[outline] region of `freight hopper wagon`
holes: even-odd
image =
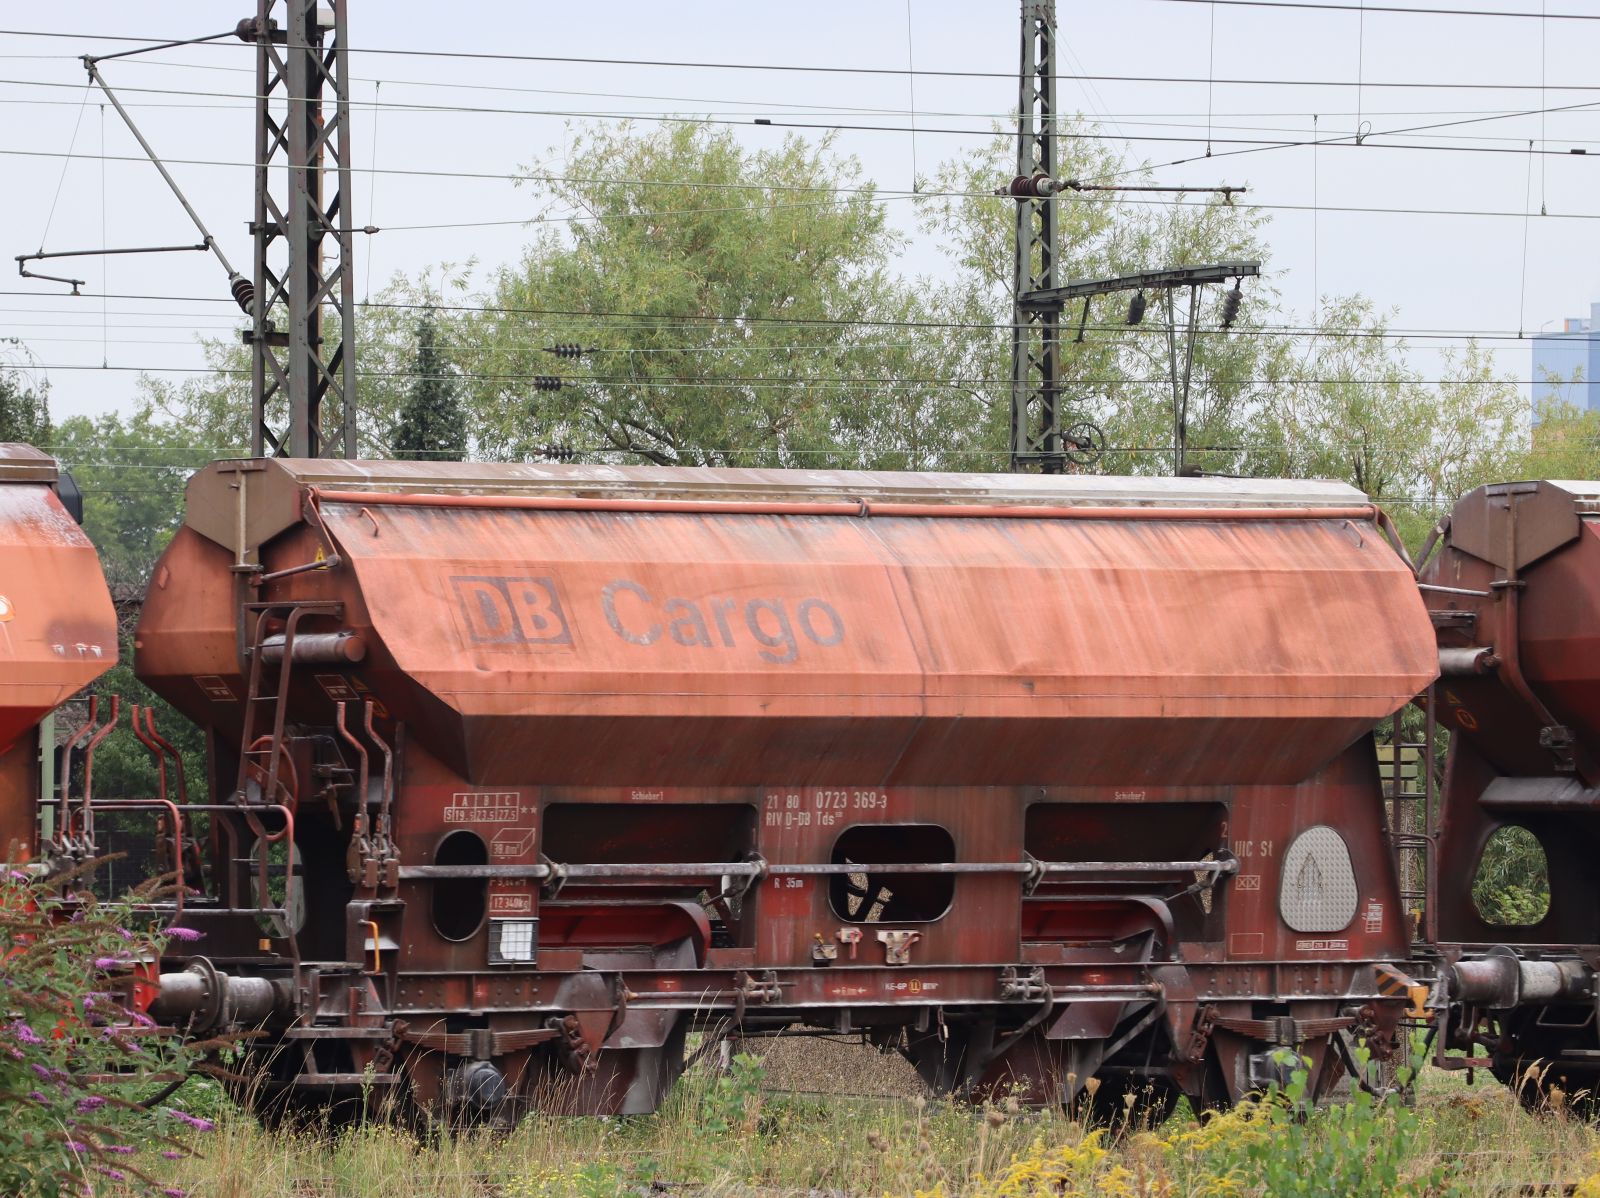
[[[1319,1087],[1335,1082],[1349,1040],[1388,1045],[1404,1004],[1380,996],[1373,963],[1404,959],[1409,945],[1384,830],[1370,730],[1434,679],[1436,646],[1414,579],[1361,495],[1339,484],[275,460],[215,462],[190,481],[186,521],[157,568],[138,632],[138,674],[209,732],[211,788],[224,803],[205,845],[205,897],[189,896],[183,919],[206,937],[164,962],[157,1016],[202,1032],[249,1023],[264,1077],[255,1099],[301,1107],[391,1095],[452,1116],[504,1116],[529,1106],[593,1114],[653,1110],[683,1065],[687,1034],[822,1028],[904,1052],[934,1087],[971,1095],[1016,1092],[1037,1103],[1129,1094],[1224,1103],[1276,1076],[1286,1046],[1312,1057]]]
[[[14,864],[35,859],[40,853],[39,822],[43,766],[55,764],[55,742],[41,744],[40,725],[46,716],[113,666],[117,659],[117,629],[111,598],[94,549],[57,493],[62,480],[54,460],[27,445],[0,444],[0,859]],[[49,805],[53,845],[87,854],[93,851],[92,810],[78,805],[57,809]],[[89,721],[69,743],[64,773],[71,775],[71,748],[83,748],[98,730],[92,713]]]
[[[1464,496],[1435,535],[1439,551],[1422,569],[1425,596],[1438,634],[1443,677],[1432,693],[1431,713],[1452,732],[1442,795],[1425,841],[1432,856],[1426,934],[1440,959],[1438,1062],[1449,1067],[1486,1067],[1532,1103],[1556,1087],[1594,1110],[1600,1090],[1600,1029],[1596,1021],[1600,936],[1600,638],[1600,482],[1541,481],[1488,486]],[[1529,884],[1521,902],[1499,902],[1506,882]],[[1514,864],[1505,878],[1494,877],[1494,863],[1510,856]],[[1548,874],[1548,895],[1538,894],[1537,874]]]

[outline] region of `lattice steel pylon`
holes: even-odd
[[[1024,295],[1058,287],[1057,196],[1049,194],[1017,197],[1011,388],[1012,423],[1011,464],[1013,471],[1035,465],[1050,474],[1065,469],[1060,407],[1059,310],[1026,309],[1022,303]],[[1016,168],[1018,179],[1057,179],[1055,0],[1021,0],[1022,32]]]
[[[346,0],[258,0],[257,17],[241,22],[238,36],[257,45],[253,296],[245,296],[252,319],[252,452],[255,456],[356,457],[354,290],[350,128],[348,112]],[[282,23],[274,19],[274,9],[284,12]]]

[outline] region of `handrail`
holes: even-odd
[[[666,863],[596,863],[520,865],[418,865],[401,867],[400,880],[498,878],[633,879],[671,879],[716,876],[759,878],[771,876],[833,876],[863,873],[885,875],[1030,874],[1179,873],[1206,873],[1229,877],[1239,869],[1236,859],[1181,861],[995,862],[872,863],[769,863],[765,861]]]
[[[183,901],[186,885],[183,851],[185,832],[181,814],[177,805],[171,800],[164,797],[160,799],[130,800],[111,800],[100,804],[100,810],[144,810],[154,808],[164,808],[172,822],[175,851],[176,883],[174,889],[174,919],[183,914]],[[157,910],[156,904],[140,904]]]
[[[379,506],[413,506],[497,510],[603,511],[746,515],[809,515],[872,517],[1061,519],[1072,520],[1157,520],[1211,522],[1304,520],[1376,520],[1378,509],[1374,506],[1256,508],[1127,506],[1109,507],[936,503],[874,502],[859,500],[820,502],[610,499],[563,496],[474,495],[310,489],[319,502]]]
[[[94,845],[94,831],[92,797],[94,755],[98,747],[114,730],[120,716],[120,695],[113,693],[111,697],[111,710],[107,721],[96,730],[86,743],[83,750],[84,766],[84,780],[81,806],[83,835],[90,845]]]

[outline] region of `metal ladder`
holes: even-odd
[[[1433,764],[1433,743],[1436,725],[1432,686],[1421,698],[1425,716],[1422,740],[1403,740],[1402,722],[1403,710],[1392,717],[1390,743],[1376,745],[1380,778],[1382,783],[1388,836],[1403,906],[1407,912],[1419,912],[1431,923],[1430,884],[1438,807],[1436,800],[1437,787]]]
[[[246,806],[253,765],[261,777],[261,801],[272,803],[279,789],[287,704],[293,674],[294,644],[301,620],[310,615],[331,615],[336,617],[343,611],[341,602],[330,600],[291,600],[246,604],[243,611],[255,617],[247,652],[250,659],[239,764],[233,801]],[[283,624],[282,658],[277,667],[277,675],[268,689],[264,648],[275,617]]]

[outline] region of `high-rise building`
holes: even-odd
[[[1561,331],[1537,333],[1533,338],[1532,359],[1532,397],[1535,416],[1543,404],[1550,401],[1562,402],[1583,409],[1600,409],[1600,303],[1593,303],[1588,317],[1565,318]]]

